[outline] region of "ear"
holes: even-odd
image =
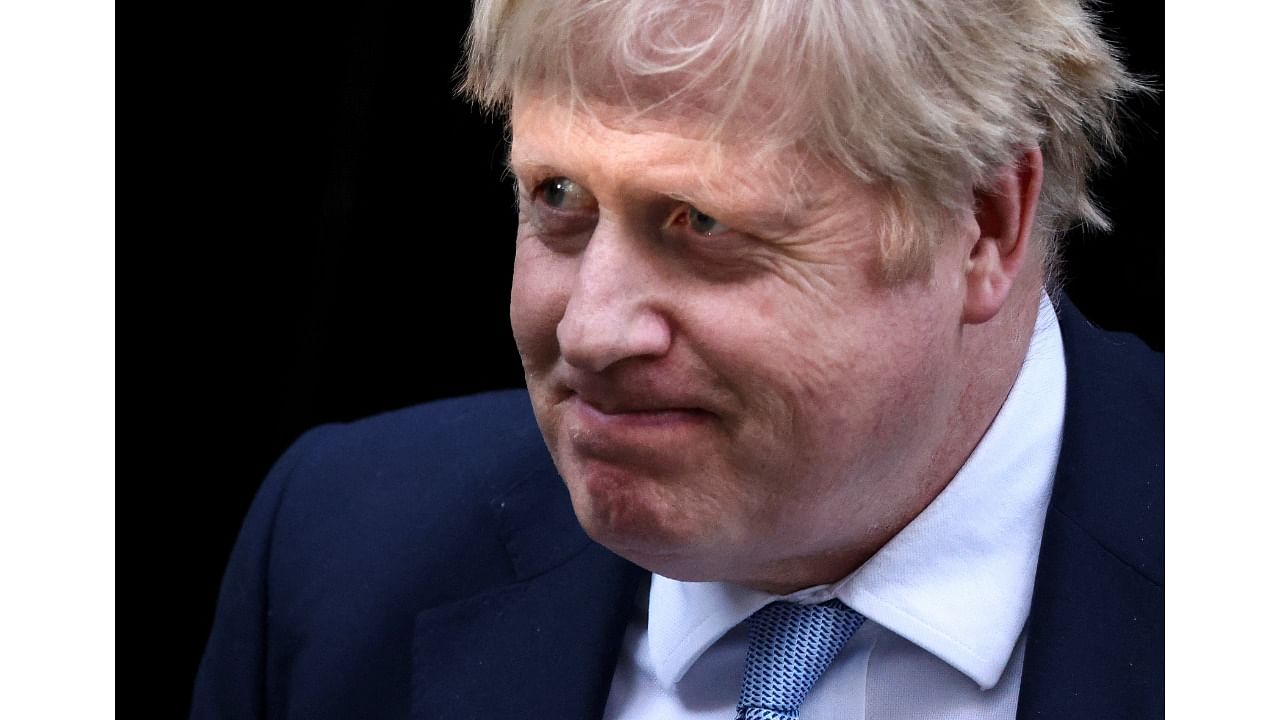
[[[1043,157],[1038,147],[1026,151],[1017,162],[1005,168],[989,187],[975,192],[975,218],[979,232],[965,264],[966,291],[963,321],[970,324],[984,323],[994,317],[1006,301],[1027,256],[1043,175]]]

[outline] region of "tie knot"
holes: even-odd
[[[774,602],[758,611],[748,620],[749,643],[741,695],[738,705],[737,720],[796,720],[799,716],[799,707],[814,684],[827,668],[849,638],[866,618],[836,599],[819,605],[804,605],[788,602]]]

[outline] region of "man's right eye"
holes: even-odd
[[[538,185],[535,191],[535,201],[539,200],[546,205],[558,211],[571,212],[578,212],[594,210],[595,200],[586,189],[574,181],[564,177],[555,177],[547,180]]]

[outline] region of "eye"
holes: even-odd
[[[677,209],[666,223],[668,227],[686,226],[690,232],[705,237],[710,237],[732,232],[733,229],[715,218],[691,205],[685,204]]]
[[[687,214],[690,229],[694,232],[701,235],[707,236],[719,234],[730,231],[732,229],[720,222],[713,217],[701,211],[694,207],[690,206]]]
[[[539,199],[546,205],[554,209],[569,212],[593,209],[595,203],[594,199],[587,190],[577,183],[565,177],[556,177],[545,181],[539,185],[535,191],[535,197]]]

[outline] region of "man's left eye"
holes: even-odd
[[[701,235],[707,236],[719,234],[730,231],[732,229],[720,222],[713,217],[691,206],[689,206],[687,215],[690,229],[694,232]]]

